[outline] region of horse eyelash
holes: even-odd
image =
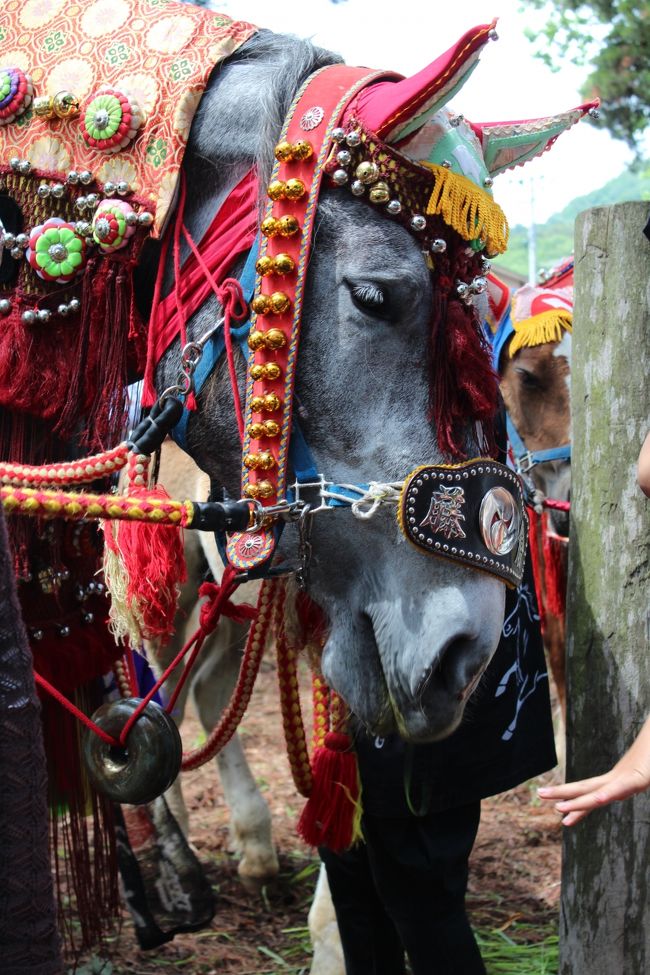
[[[369,305],[382,306],[385,301],[384,293],[376,287],[370,284],[356,286],[352,292],[354,297],[363,304]]]

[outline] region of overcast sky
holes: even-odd
[[[532,46],[523,35],[523,28],[543,23],[542,15],[529,9],[520,14],[521,0],[458,0],[442,3],[438,0],[384,0],[294,0],[282,2],[263,0],[213,0],[214,8],[263,27],[312,39],[315,43],[340,53],[348,63],[395,70],[406,75],[415,72],[437,57],[471,27],[498,17],[498,42],[487,45],[477,69],[451,103],[455,110],[476,121],[496,121],[539,117],[573,108],[583,100],[577,92],[585,73],[566,61],[555,74],[533,57]],[[533,195],[535,222],[543,222],[577,196],[593,191],[618,174],[631,162],[632,154],[625,145],[584,121],[561,136],[555,146],[541,158],[495,179],[494,193],[512,224],[529,222]]]

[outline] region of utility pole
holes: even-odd
[[[536,242],[535,207],[535,182],[533,176],[528,177],[530,210],[529,215],[528,238],[528,283],[534,286],[537,282],[537,265]]]

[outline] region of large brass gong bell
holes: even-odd
[[[83,754],[89,778],[98,791],[116,802],[137,805],[153,801],[171,785],[179,773],[182,759],[182,744],[178,730],[173,720],[159,705],[151,700],[131,729],[124,746],[110,745],[91,730],[86,731],[83,746]],[[124,726],[140,702],[136,697],[105,703],[93,714],[93,721],[111,737],[118,739]]]

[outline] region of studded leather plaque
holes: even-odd
[[[484,457],[457,465],[435,465],[419,467],[406,478],[401,495],[398,516],[401,529],[411,542],[424,551],[496,575],[512,587],[519,585],[522,579],[527,542],[528,524],[519,477],[507,467]]]

